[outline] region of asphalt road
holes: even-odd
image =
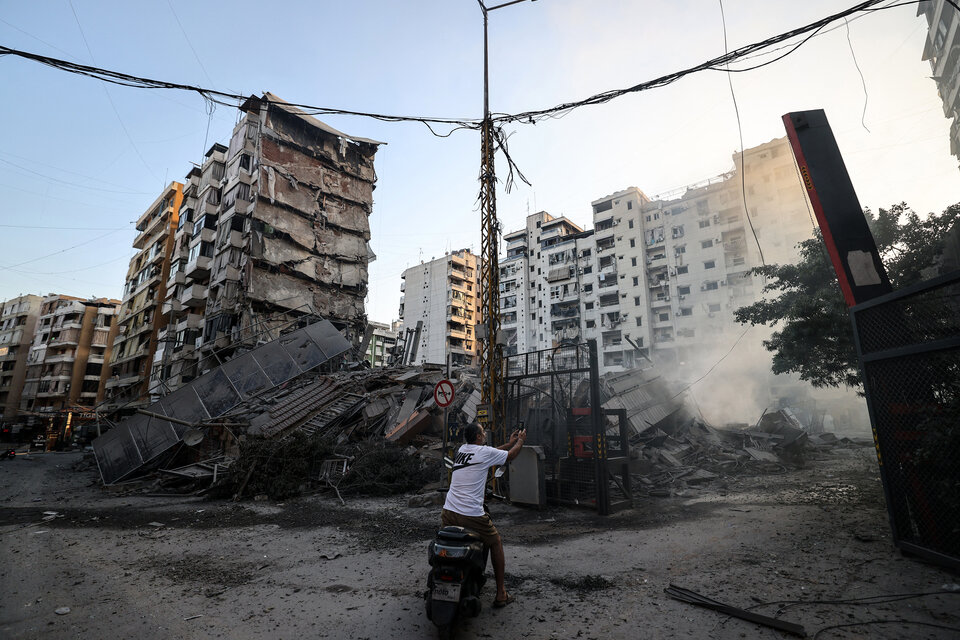
[[[95,470],[74,471],[81,454],[37,454],[0,463],[0,638],[433,638],[436,634],[423,612],[427,542],[438,517],[437,508],[408,508],[405,498],[348,501],[345,508],[330,498],[314,496],[281,503],[208,501],[184,496],[158,498],[100,487]],[[936,591],[960,577],[902,556],[893,549],[871,451],[841,450],[805,469],[774,476],[730,477],[707,489],[686,491],[684,497],[640,499],[636,509],[607,518],[565,509],[530,510],[495,504],[494,517],[505,537],[508,583],[518,602],[500,611],[485,607],[479,618],[464,621],[458,638],[778,638],[777,632],[670,599],[663,591],[671,582],[741,608],[776,599],[817,600]],[[944,594],[870,606],[811,604],[784,609],[782,618],[805,625],[809,634],[825,626],[895,618],[960,628],[960,595]],[[885,624],[827,630],[819,638],[957,638],[956,632],[915,625]],[[757,611],[773,616],[779,608],[767,605]]]

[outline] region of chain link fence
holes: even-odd
[[[956,569],[960,568],[960,271],[887,295],[852,308],[852,319],[887,505],[896,544],[903,550]]]

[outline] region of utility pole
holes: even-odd
[[[481,232],[481,310],[483,331],[477,333],[480,370],[482,402],[490,406],[489,424],[495,445],[504,442],[503,350],[497,339],[500,330],[498,241],[500,228],[496,211],[496,180],[494,160],[494,128],[489,106],[488,17],[489,12],[528,0],[513,0],[490,7],[485,6],[482,0],[477,0],[483,15],[483,117],[481,128],[480,204],[482,217]]]

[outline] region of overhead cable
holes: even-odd
[[[921,0],[913,0],[899,4],[881,6],[886,0],[865,0],[845,10],[826,17],[809,24],[739,48],[694,66],[625,88],[607,91],[578,101],[565,103],[548,108],[512,114],[502,113],[494,114],[493,120],[500,124],[512,122],[533,123],[546,118],[558,118],[579,107],[605,103],[624,95],[666,86],[686,76],[703,71],[745,72],[771,64],[789,55],[829,25],[858,13],[891,8],[916,3]],[[128,87],[152,89],[172,89],[194,92],[218,104],[235,108],[250,96],[192,85],[153,79],[63,60],[0,45],[0,56],[11,55],[34,61],[61,70]],[[310,115],[341,115],[365,117],[388,122],[419,122],[428,127],[435,136],[446,137],[460,129],[478,129],[481,123],[480,119],[395,115],[294,103],[280,103],[286,106],[298,108]],[[730,64],[770,49],[799,36],[807,36],[776,58],[745,68],[727,68]],[[444,134],[438,134],[430,125],[453,125],[453,129]],[[950,4],[960,10],[955,0],[946,0]]]

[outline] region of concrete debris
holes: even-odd
[[[196,447],[184,447],[161,467],[144,475],[139,483],[120,484],[117,490],[159,495],[174,493],[251,498],[261,495],[274,499],[316,491],[334,492],[342,502],[344,495],[368,493],[380,494],[417,489],[440,478],[443,412],[433,400],[433,387],[446,376],[439,366],[429,365],[373,369],[345,365],[335,372],[308,371],[243,401],[216,418],[197,425],[205,437]],[[448,410],[451,423],[466,424],[475,417],[480,385],[472,369],[454,369],[451,376],[457,398]],[[336,461],[336,478],[330,473]]]
[[[720,429],[707,425],[697,417],[680,421],[682,410],[673,414],[639,432],[631,438],[633,458],[630,462],[630,470],[636,486],[650,497],[682,496],[688,487],[711,482],[739,474],[783,471],[790,467],[802,466],[806,455],[836,447],[857,446],[861,444],[831,433],[809,434],[792,412],[783,409],[769,413],[765,412],[755,427],[736,429]]]

